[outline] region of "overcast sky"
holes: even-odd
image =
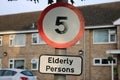
[[[39,11],[45,9],[48,5],[49,7],[48,2],[48,0],[39,0],[40,2],[36,4],[35,3],[28,0],[23,0],[11,1],[13,2],[6,0],[0,0],[0,16],[4,15],[13,14],[26,12]],[[116,2],[120,1],[120,0],[83,0],[85,1],[78,0],[74,0],[75,3],[74,6],[81,6],[85,5],[98,4],[112,2]],[[56,2],[56,0],[53,1]]]

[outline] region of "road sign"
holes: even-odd
[[[84,30],[84,19],[80,11],[75,7],[67,3],[59,2],[54,4],[53,4],[49,6],[42,12],[40,17],[38,21],[38,29],[40,34],[44,41],[50,45],[51,46],[52,46],[56,48],[65,48],[69,47],[73,45],[82,37]]]
[[[61,55],[63,56],[57,55],[58,56],[54,55],[41,55],[39,61],[40,59],[39,64],[39,71],[42,73],[59,74],[63,74],[76,75],[80,75],[82,72],[82,58],[79,56],[72,56],[64,55],[66,56]]]

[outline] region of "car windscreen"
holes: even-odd
[[[34,76],[32,72],[30,71],[22,71],[21,73],[26,76]]]
[[[0,76],[2,76],[4,71],[5,70],[0,70]]]
[[[8,70],[0,70],[0,76],[14,76],[17,72],[16,71]]]

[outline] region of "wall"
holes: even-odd
[[[106,58],[110,55],[106,54],[106,50],[111,50],[112,48],[112,50],[117,48],[117,45],[115,44],[93,44],[93,30],[86,30],[86,69],[87,73],[86,76],[86,80],[111,80],[111,67],[109,66],[97,66],[93,65],[93,59],[96,58]]]
[[[117,46],[119,50],[120,48],[120,26],[117,26],[117,43],[118,45]]]
[[[119,51],[120,49],[120,26],[117,26],[117,47]],[[120,55],[118,55],[118,76],[119,80],[120,80]]]
[[[82,37],[81,41],[80,39],[80,44],[77,44],[68,48],[67,49],[67,55],[79,55],[78,52],[79,50],[83,50],[85,52],[84,54],[86,58],[85,61],[86,66],[84,67],[83,65],[83,67],[86,71],[85,75],[83,70],[82,75],[78,76],[73,76],[69,75],[67,76],[67,80],[84,80],[84,77],[85,76],[86,79],[87,80],[109,80],[111,79],[110,68],[109,66],[94,66],[93,63],[93,58],[102,58],[102,57],[104,58],[110,56],[104,52],[107,50],[114,49],[116,49],[116,44],[106,44],[108,45],[104,44],[99,45],[97,44],[93,44],[93,31],[92,29],[90,30],[86,30],[85,33],[85,40],[84,42],[84,37]],[[30,62],[32,58],[40,58],[38,57],[42,54],[55,54],[55,50],[54,48],[47,45],[42,44],[40,45],[32,45],[31,42],[31,33],[29,33],[28,35],[27,33],[26,42],[26,46],[24,47],[9,47],[9,35],[4,35],[3,42],[4,40],[4,44],[3,47],[0,47],[0,53],[4,52],[4,51],[8,53],[8,56],[7,56],[3,58],[2,57],[2,61],[3,65],[1,65],[5,68],[9,68],[8,67],[9,62],[8,64],[10,58],[25,58],[26,62],[26,67],[29,69],[31,69],[31,64]],[[54,76],[50,74],[41,74],[37,71],[33,71],[39,78],[41,80],[53,80]],[[82,54],[81,56],[84,58]],[[85,50],[84,47],[84,45],[85,46]],[[85,45],[84,44],[85,42]]]

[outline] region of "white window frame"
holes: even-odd
[[[108,35],[109,39],[108,37],[108,42],[95,42],[95,37],[94,39],[95,34],[96,33],[94,32],[98,30],[95,30],[93,32],[93,44],[105,44],[116,43],[116,32],[115,28],[113,32],[112,30],[114,29],[98,29],[101,30],[108,30]],[[113,33],[115,36],[115,41],[111,42],[113,41],[109,41],[112,40],[110,38],[112,37],[110,37]]]
[[[114,29],[109,29],[109,42],[114,43],[116,43],[116,30],[115,29],[113,30]],[[115,35],[115,41],[112,42],[111,40],[110,42],[111,38],[110,40],[111,36],[110,38],[111,35]]]
[[[3,42],[3,36],[0,36],[0,46],[2,46]]]
[[[9,47],[24,47],[26,44],[26,35],[24,34],[18,34],[14,35],[10,35],[9,38]],[[24,37],[24,44],[18,45],[15,44],[15,39],[16,41],[15,37],[18,35],[23,35]]]
[[[15,66],[14,62],[15,64],[15,60],[24,60],[24,70],[25,68],[25,63],[26,63],[24,58],[14,58],[10,59],[9,60],[9,65],[8,67],[12,69],[16,68],[13,66]],[[10,66],[11,64],[12,66],[11,68]],[[10,61],[12,60],[12,62]]]
[[[102,59],[108,59],[106,58],[94,58],[93,61],[93,65],[96,66],[111,66],[111,64],[113,64],[108,61],[108,64],[104,64],[102,63]],[[115,64],[114,62],[113,65],[117,65],[117,58],[112,58],[115,60]],[[95,63],[95,60],[100,60],[100,63]]]
[[[40,44],[46,44],[41,38],[39,34],[40,33],[32,33],[32,40],[31,41],[33,45]],[[36,40],[38,41],[35,43],[33,42],[33,38],[38,38]]]
[[[93,61],[93,65],[101,65],[102,62],[101,62],[101,58],[94,58]],[[100,62],[101,63],[95,63],[95,60],[99,60]]]
[[[10,35],[9,38],[9,45],[10,47],[14,46],[14,41],[15,35]]]
[[[31,60],[31,70],[38,70],[39,59],[34,58],[32,59]],[[34,63],[36,66],[36,68],[33,68]]]

